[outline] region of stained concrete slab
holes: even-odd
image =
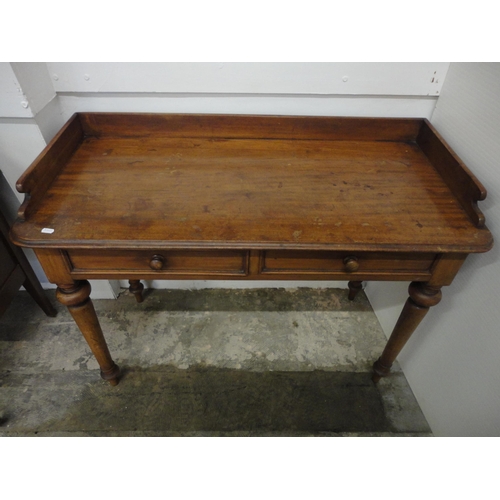
[[[365,295],[361,293],[353,302],[347,300],[345,289],[296,289],[204,290],[149,290],[142,305],[125,290],[117,300],[95,300],[94,304],[114,360],[125,370],[123,380],[115,389],[99,379],[97,363],[66,309],[56,303],[59,313],[56,318],[47,318],[25,293],[20,292],[0,323],[0,435],[377,435],[430,435],[430,430],[398,365],[391,376],[375,386],[369,379],[370,366],[385,346],[385,337]]]

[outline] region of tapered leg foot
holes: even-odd
[[[430,286],[425,283],[417,282],[412,282],[409,287],[409,297],[405,304],[400,316],[383,352],[379,359],[374,363],[372,380],[376,383],[383,377],[387,376],[390,372],[390,369],[397,356],[430,308],[440,302],[442,296],[440,287]]]
[[[381,362],[379,357],[375,363],[374,362],[373,369],[372,380],[374,383],[378,383],[382,377],[389,375],[391,367],[384,366]],[[392,367],[392,362],[391,365]]]
[[[141,280],[129,280],[129,291],[134,294],[137,302],[140,303],[144,301],[142,293],[144,289],[144,285],[139,281]]]
[[[99,364],[101,371],[101,377],[105,380],[109,381],[111,385],[117,385],[119,380],[120,370],[111,357],[92,303],[90,296],[91,288],[89,282],[85,281],[78,281],[69,285],[59,285],[57,289],[56,296],[60,303],[68,307],[68,309],[79,328]]]
[[[348,300],[352,301],[353,300],[354,300],[356,296],[362,289],[362,281],[349,281],[348,284],[349,291],[348,296]]]
[[[121,374],[120,369],[113,361],[113,365],[109,370],[103,371],[105,370],[101,369],[101,378],[102,378],[110,383],[110,385],[115,386],[118,384],[120,376]]]

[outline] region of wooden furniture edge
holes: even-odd
[[[477,202],[485,199],[487,195],[487,191],[481,183],[460,159],[434,127],[427,119],[424,119],[420,130],[417,136],[417,144],[446,183],[457,199],[473,223],[479,228],[485,228],[485,219],[484,215],[478,207]]]
[[[42,151],[18,180],[16,184],[16,189],[21,193],[25,193],[25,198],[18,211],[18,218],[24,222],[39,204],[47,190],[64,165],[74,152],[84,136],[78,113],[75,113],[66,123],[56,135]]]
[[[431,270],[431,277],[427,280],[427,284],[431,286],[450,286],[469,254],[463,253],[445,253],[439,255],[436,259]]]
[[[43,241],[24,239],[15,231],[15,226],[12,227],[10,235],[11,240],[18,246],[26,248],[67,249],[138,250],[142,249],[157,250],[246,250],[251,251],[274,250],[318,251],[373,252],[387,252],[406,253],[410,252],[435,253],[485,253],[493,247],[493,238],[485,245],[433,245],[389,244],[382,246],[374,244],[333,244],[266,242],[231,242],[209,241],[204,242],[187,240],[183,241],[154,241],[146,240],[142,241],[136,240],[95,240],[90,243],[86,240],[57,240]]]
[[[49,282],[55,284],[64,284],[73,283],[74,280],[71,274],[71,267],[68,256],[64,251],[56,249],[48,249],[36,248],[34,251],[42,267]]]
[[[165,113],[103,112],[81,112],[79,115],[85,135],[99,137],[135,137],[152,136],[168,133],[170,137],[224,138],[281,139],[386,141],[414,142],[422,124],[422,118],[404,117],[356,117],[289,115],[227,114]]]

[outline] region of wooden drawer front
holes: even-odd
[[[357,275],[355,274],[378,273],[430,273],[430,269],[436,257],[434,253],[412,254],[369,252],[350,253],[342,252],[314,251],[280,251],[266,251],[263,256],[262,263],[262,273],[277,274],[285,273],[304,274],[319,274],[324,273]]]
[[[120,273],[130,271],[148,273],[156,273],[160,275],[183,274],[214,274],[243,275],[247,273],[248,265],[248,252],[243,251],[221,250],[208,251],[174,250],[118,250],[114,251],[84,250],[69,250],[68,254],[72,267],[72,271],[77,273],[86,271]]]

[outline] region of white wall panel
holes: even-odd
[[[421,117],[430,118],[436,103],[436,98],[371,97],[313,96],[256,96],[202,95],[185,95],[155,97],[151,96],[110,94],[98,95],[94,94],[86,95],[61,95],[58,99],[65,121],[76,111],[179,113],[207,113],[289,115],[346,116],[381,116],[404,117]]]
[[[6,62],[0,62],[0,118],[30,118],[34,116],[29,106],[27,99],[13,70],[10,63]]]
[[[52,139],[63,126],[67,120],[62,111],[59,98],[57,96],[49,102],[43,109],[39,111],[35,118],[35,120],[40,129],[40,131],[46,142],[49,143]]]
[[[227,93],[250,94],[314,94],[420,96],[438,96],[450,63],[231,63],[215,63],[47,63],[56,92],[126,92],[149,93]]]
[[[32,120],[20,120],[18,121],[0,121],[0,168],[11,187],[15,192],[19,201],[22,202],[25,196],[15,191],[15,184],[20,176],[44,148],[46,144],[36,123]]]
[[[19,62],[10,64],[17,78],[28,103],[28,105],[32,112],[33,116],[37,115],[56,95],[46,64],[42,62]]]

